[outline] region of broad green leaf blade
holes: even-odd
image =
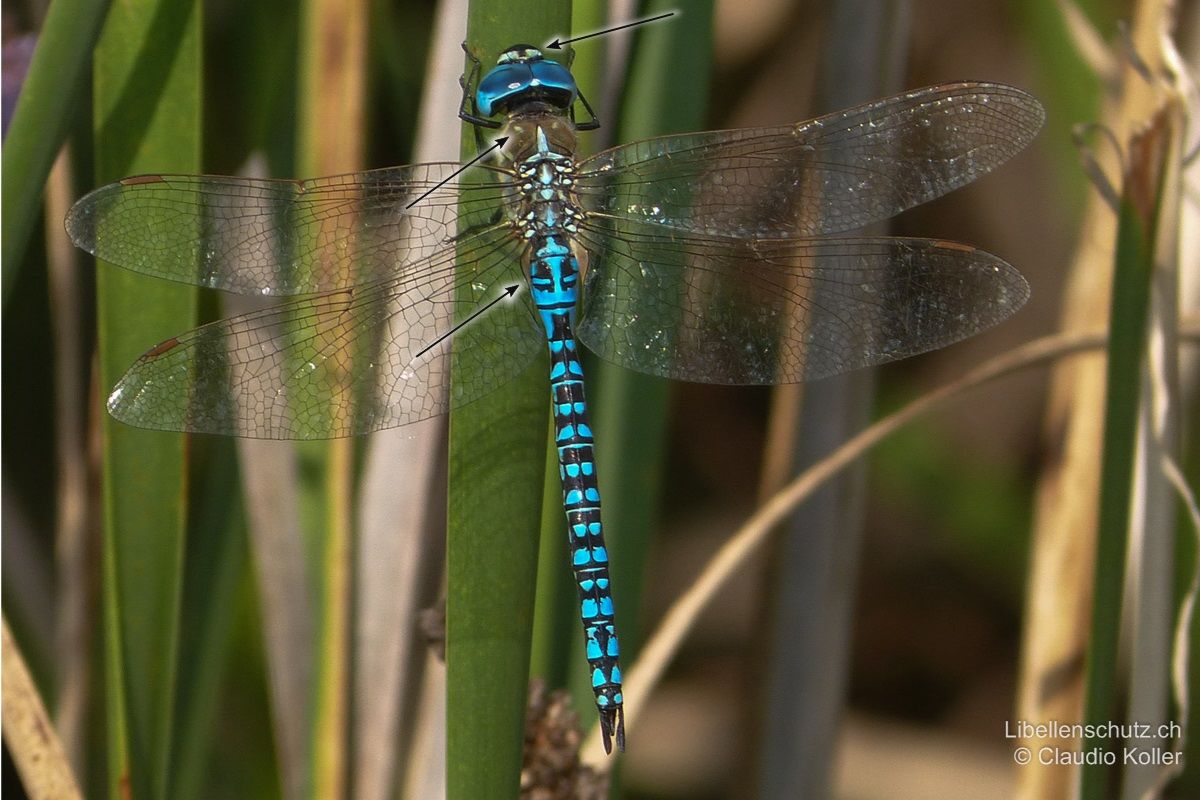
[[[131,429],[104,415],[103,432],[105,650],[108,721],[109,794],[114,797],[163,798],[170,795],[183,545],[187,508],[184,436]],[[114,7],[107,20],[95,59],[96,164],[99,184],[137,173],[170,171],[193,172],[200,168],[201,66],[200,3],[131,0]],[[100,264],[98,277],[100,384],[111,387],[127,366],[147,348],[195,324],[195,291]]]
[[[194,441],[190,460],[196,471],[192,485],[181,611],[180,660],[176,706],[174,771],[171,777],[171,798],[181,800],[206,797],[205,771],[212,748],[219,698],[234,624],[243,598],[239,588],[248,571],[245,529],[240,499],[241,485],[236,464],[235,442],[229,438],[209,438],[205,441]],[[253,727],[250,719],[241,720],[244,730]]]
[[[532,367],[497,392],[452,413],[450,424],[447,635],[447,797],[451,800],[514,797],[518,791],[529,663],[549,391],[547,375]],[[468,47],[488,66],[504,48],[518,42],[544,43],[570,27],[570,4],[564,0],[540,0],[523,4],[518,15],[504,0],[473,0],[468,15]],[[476,131],[464,125],[462,152],[465,161],[477,154]],[[456,360],[450,381],[462,380]]]

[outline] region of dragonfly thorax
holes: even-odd
[[[578,281],[578,261],[571,245],[583,213],[573,195],[576,165],[569,154],[554,151],[545,128],[538,126],[532,130],[532,153],[514,164],[512,174],[519,199],[512,220],[519,235],[526,243],[525,262],[528,269],[532,294],[549,337],[561,335],[573,323]]]
[[[577,138],[574,125],[565,117],[554,113],[537,112],[511,115],[502,133],[510,138],[503,150],[504,157],[508,159],[516,166],[533,159],[554,156],[572,158],[577,148]]]
[[[544,129],[539,126],[534,133],[532,153],[514,164],[514,177],[520,200],[516,207],[514,223],[523,239],[537,243],[549,237],[561,237],[577,233],[577,224],[583,214],[573,194],[575,179],[575,164],[570,155],[554,151]]]

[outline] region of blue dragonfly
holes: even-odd
[[[932,86],[792,125],[665,136],[621,145],[579,161],[575,133],[596,127],[596,117],[576,123],[576,104],[590,111],[569,70],[529,45],[514,45],[480,78],[479,64],[463,82],[461,117],[477,129],[502,128],[508,139],[493,164],[426,163],[302,181],[180,175],[146,175],[103,186],[76,202],[66,221],[74,243],[100,258],[135,272],[245,295],[296,298],[206,325],[157,345],[133,364],[108,397],[108,411],[122,422],[145,428],[277,439],[320,439],[363,434],[425,420],[489,393],[540,358],[548,369],[571,561],[605,749],[625,748],[619,654],[595,463],[578,343],[622,367],[672,379],[719,384],[781,384],[815,379],[940,348],[1002,321],[1025,303],[1029,288],[1020,274],[1000,258],[970,246],[936,239],[843,235],[959,188],[997,167],[1025,147],[1043,124],[1044,110],[1031,95],[1001,84],[966,82]],[[444,334],[475,316],[451,338]]]

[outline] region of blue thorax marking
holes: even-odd
[[[476,93],[476,102],[479,110],[485,117],[507,112],[521,104],[540,101],[565,110],[573,104],[578,94],[577,86],[571,73],[563,66],[552,60],[547,60],[537,49],[512,50],[501,57],[501,61],[480,80]]]

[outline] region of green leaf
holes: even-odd
[[[449,462],[447,645],[447,797],[451,800],[515,797],[518,792],[529,664],[548,404],[548,374],[532,367],[498,391],[451,414]],[[469,8],[467,44],[487,68],[504,48],[518,42],[543,43],[569,29],[571,5],[563,0],[538,0],[522,4],[520,15],[503,0],[474,0]],[[462,151],[465,161],[477,154],[476,130],[464,125]],[[464,379],[457,359],[452,369],[451,383]]]
[[[197,468],[192,485],[181,614],[180,656],[175,733],[176,751],[170,797],[179,799],[206,797],[205,771],[213,742],[214,727],[232,632],[242,601],[241,585],[247,574],[248,553],[240,498],[241,488],[233,439],[213,438],[194,442],[191,463]],[[254,728],[249,719],[241,719],[241,727],[248,731]]]
[[[1117,686],[1118,643],[1122,618],[1122,599],[1128,542],[1146,329],[1165,160],[1163,118],[1132,142],[1129,168],[1119,210],[1116,255],[1110,311],[1110,332],[1106,378],[1106,401],[1091,625],[1086,667],[1084,722],[1099,733],[1085,738],[1082,752],[1113,752],[1114,741],[1103,735],[1105,725],[1113,721]],[[1106,764],[1087,762],[1082,767],[1080,797],[1095,800],[1109,796],[1108,784],[1117,773]]]
[[[42,189],[54,159],[62,145],[76,108],[86,69],[109,5],[108,0],[57,0],[50,6],[4,142],[2,172],[2,229],[3,297],[7,300],[32,229],[41,212]]]
[[[184,532],[187,508],[184,435],[136,430],[105,416],[102,424],[105,536],[103,553],[109,776],[106,784],[112,797],[170,797]],[[200,3],[130,0],[115,7],[109,16],[95,56],[96,165],[100,183],[140,172],[197,171],[200,165],[201,75]],[[144,350],[195,323],[195,291],[100,264],[98,278],[100,379],[108,388]]]

